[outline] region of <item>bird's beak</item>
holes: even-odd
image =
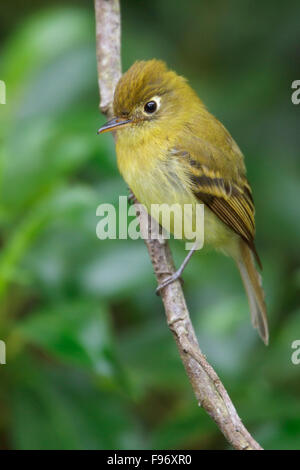
[[[117,130],[130,124],[131,122],[132,124],[132,120],[130,119],[126,120],[121,118],[116,117],[118,118],[114,118],[107,122],[98,130],[97,134],[101,134],[107,132],[114,131],[112,130]]]

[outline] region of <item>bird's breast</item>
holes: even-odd
[[[181,235],[186,233],[188,239],[191,239],[196,230],[195,205],[201,203],[195,196],[191,188],[187,167],[184,161],[172,154],[168,146],[143,145],[134,147],[122,145],[122,141],[117,142],[117,156],[119,169],[124,179],[140,203],[144,205],[149,213],[155,218],[167,229],[175,234],[176,224]],[[209,209],[205,207],[204,218],[205,242],[216,246],[226,244],[230,237],[229,230]],[[159,206],[163,204],[172,207],[170,226],[165,226]],[[178,221],[182,221],[181,227]],[[183,207],[185,212],[182,212]]]
[[[176,157],[170,156],[170,150],[168,145],[158,145],[153,140],[150,145],[123,146],[121,142],[117,142],[117,156],[119,169],[124,179],[139,201],[146,206],[149,211],[151,204],[172,204],[177,203],[182,204],[189,203],[195,199],[190,188],[188,175],[186,173],[186,166]]]

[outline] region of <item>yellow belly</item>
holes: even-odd
[[[139,151],[139,147],[131,148],[127,148],[124,152],[124,147],[117,142],[117,153],[119,170],[128,185],[140,203],[144,205],[149,213],[166,229],[174,233],[177,239],[175,228],[182,222],[181,233],[187,235],[184,239],[192,240],[192,235],[196,229],[195,206],[202,203],[195,196],[190,187],[188,175],[186,173],[186,167],[181,164],[180,160],[170,158],[166,159],[164,155],[164,149],[160,149],[160,154],[151,155],[151,152]],[[237,237],[228,227],[204,205],[204,243],[212,246],[234,256]],[[154,205],[161,205],[159,204],[175,205],[180,207],[181,211],[174,211],[171,215],[171,226],[166,226],[160,212],[152,209]],[[189,204],[188,215],[188,223],[184,224],[184,219],[177,220],[180,216],[179,212],[183,213],[183,207]],[[188,230],[191,226],[192,233]],[[199,234],[199,239],[201,239],[201,234]]]

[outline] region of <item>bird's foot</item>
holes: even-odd
[[[129,188],[129,193],[127,197],[128,201],[129,204],[133,204],[137,202],[137,200],[135,196],[131,190]]]
[[[161,291],[170,284],[176,281],[176,280],[180,280],[181,284],[185,283],[184,282],[182,278],[181,279],[182,269],[178,269],[176,272],[167,278],[161,283],[160,283],[156,289],[156,295],[160,295]]]
[[[198,241],[196,241],[194,245],[184,260],[180,267],[176,272],[166,279],[157,287],[156,292],[157,295],[160,295],[161,290],[163,289],[170,284],[179,279],[180,279],[181,283],[182,284],[183,284],[183,280],[181,276],[185,268],[196,249],[197,249]]]

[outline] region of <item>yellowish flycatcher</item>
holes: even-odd
[[[240,272],[248,298],[253,326],[257,329],[264,342],[268,344],[268,328],[264,296],[260,276],[255,267],[254,257],[261,268],[261,263],[254,244],[255,228],[254,216],[255,212],[251,188],[247,180],[244,159],[239,147],[221,123],[209,112],[185,79],[167,68],[164,62],[156,60],[136,62],[121,78],[115,90],[113,108],[115,117],[99,129],[98,133],[116,130],[116,148],[118,164],[121,173],[137,199],[150,212],[151,204],[177,204],[181,205],[203,203],[205,207],[204,228],[206,242],[234,259]],[[176,274],[162,284],[160,290],[179,276],[186,264],[186,260]]]

